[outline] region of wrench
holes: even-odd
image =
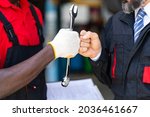
[[[69,11],[70,17],[70,28],[69,26],[70,30],[73,30],[74,24],[75,19],[78,13],[78,7],[77,6],[73,4],[70,8],[70,13]],[[66,72],[65,76],[62,81],[61,84],[63,87],[67,87],[70,81],[70,78],[68,77],[69,73],[70,59],[71,58],[67,58]]]

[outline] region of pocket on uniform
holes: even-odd
[[[112,78],[115,78],[116,76],[115,72],[116,70],[116,61],[117,63],[116,58],[116,48],[114,48],[114,49],[113,53],[114,51],[113,56],[113,60],[111,70],[111,74]]]
[[[110,48],[111,56],[111,74],[112,78],[122,78],[123,73],[124,57],[124,42],[125,42],[123,37],[120,35],[116,34],[112,36],[113,40],[112,40]],[[114,52],[111,52],[112,51]]]
[[[112,78],[122,78],[123,70],[123,59],[124,61],[123,56],[123,45],[119,44],[116,44],[113,51],[112,58],[111,56],[112,61],[110,62],[112,62],[111,67],[111,74]]]
[[[143,83],[145,83],[150,84],[150,47],[146,47],[148,48],[144,47],[141,55],[140,61],[143,69],[142,73],[142,77]]]
[[[150,84],[150,66],[146,66],[144,67],[143,76],[143,83],[147,83]]]

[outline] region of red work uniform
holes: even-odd
[[[7,68],[19,63],[29,58],[35,54],[43,48],[42,43],[43,45],[44,38],[43,40],[42,30],[42,25],[41,27],[42,23],[43,25],[42,16],[40,12],[39,9],[32,5],[26,0],[20,0],[20,2],[21,8],[18,7],[10,3],[9,0],[0,0],[0,69]],[[13,94],[3,99],[46,99],[46,87],[44,71],[42,71],[36,79],[26,86]]]

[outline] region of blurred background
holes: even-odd
[[[74,30],[78,32],[79,32],[84,29],[84,30],[88,30],[96,32],[100,35],[102,28],[110,17],[117,12],[121,10],[121,0],[28,0],[32,3],[38,7],[41,11],[43,15],[44,21],[45,21],[44,28],[45,44],[50,40],[52,40],[59,30],[61,28],[69,28],[70,19],[69,12],[69,8],[70,8],[72,4],[76,4],[78,7],[78,14],[76,20],[75,18],[75,23]],[[70,73],[69,77],[73,80],[78,80],[88,78],[92,78],[95,84],[96,84],[103,95],[105,99],[113,99],[113,95],[111,91],[105,86],[99,82],[97,78],[93,75],[91,66],[88,59],[79,55],[78,54],[75,58],[71,59]],[[46,78],[47,82],[54,82],[61,81],[64,76],[65,76],[66,64],[66,59],[58,59],[47,66],[46,74]]]

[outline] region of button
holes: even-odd
[[[33,89],[37,89],[37,86],[33,86]]]

